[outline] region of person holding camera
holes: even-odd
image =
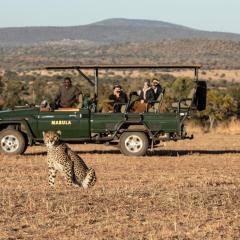
[[[151,86],[152,84],[152,89],[154,90],[155,100],[157,100],[159,96],[162,92],[163,91],[162,87],[159,82],[155,77],[152,81]]]
[[[122,105],[127,103],[128,102],[128,98],[126,93],[123,91],[121,86],[119,85],[115,85],[113,88],[113,95],[112,93],[109,97],[109,99],[112,103],[113,109],[114,107],[113,111],[116,112],[121,112],[121,109]]]

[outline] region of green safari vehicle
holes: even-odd
[[[79,108],[66,108],[51,110],[39,106],[17,107],[0,111],[0,151],[5,154],[23,154],[28,147],[41,144],[43,140],[42,132],[50,130],[60,130],[62,133],[62,140],[69,143],[105,143],[118,145],[122,153],[126,155],[137,156],[145,155],[148,149],[153,147],[161,141],[188,139],[194,138],[185,132],[184,126],[184,122],[190,114],[192,110],[204,110],[206,106],[206,82],[198,80],[198,73],[200,66],[196,65],[183,66],[181,65],[80,65],[82,66],[58,67],[48,67],[47,70],[64,70],[73,69],[77,71],[94,86],[95,92],[95,96],[94,101],[91,101],[87,107]],[[155,69],[192,69],[194,72],[194,90],[192,94],[189,98],[180,99],[175,105],[175,110],[170,112],[161,112],[159,107],[164,97],[164,90],[160,95],[159,99],[153,103],[154,107],[154,111],[144,111],[140,113],[135,113],[128,111],[136,93],[131,93],[129,97],[129,102],[122,108],[123,112],[109,112],[105,113],[101,112],[97,112],[96,108],[98,96],[99,76],[99,71],[109,69],[146,69],[150,70]],[[92,80],[83,72],[85,69],[94,71],[94,79]]]

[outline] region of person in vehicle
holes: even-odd
[[[114,112],[121,112],[121,109],[122,105],[127,103],[128,102],[128,98],[127,95],[122,89],[121,85],[115,85],[113,88],[113,93],[109,96],[109,100],[112,101],[112,104]]]
[[[154,92],[155,100],[157,100],[159,96],[162,92],[162,87],[157,79],[153,79],[151,84],[152,86],[152,88]]]
[[[144,83],[144,85],[141,91],[140,90],[140,95],[141,103],[150,103],[154,101],[155,99],[155,94],[153,88],[151,88],[150,83],[147,79]]]
[[[56,97],[55,100],[56,106],[64,108],[73,107],[74,105],[79,103],[79,96],[81,93],[81,92],[77,87],[72,85],[72,82],[70,77],[65,77],[67,78],[64,78],[63,86],[60,87]]]

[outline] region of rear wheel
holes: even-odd
[[[134,156],[141,156],[145,155],[149,145],[149,142],[147,137],[145,133],[141,132],[124,132],[121,136],[120,138],[120,142],[119,143],[121,152],[125,155]]]
[[[6,129],[0,132],[0,151],[5,154],[12,155],[23,154],[25,151],[27,147],[27,144],[25,139],[22,133],[14,129]]]

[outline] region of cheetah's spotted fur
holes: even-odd
[[[53,187],[55,183],[56,174],[58,171],[64,173],[66,177],[69,186],[70,185],[80,186],[86,188],[90,187],[94,185],[96,181],[96,177],[95,172],[93,168],[88,168],[84,161],[73,151],[69,147],[69,146],[64,143],[60,141],[61,132],[49,131],[47,133],[43,132],[43,136],[44,142],[47,147],[47,155],[49,174],[49,185]]]

